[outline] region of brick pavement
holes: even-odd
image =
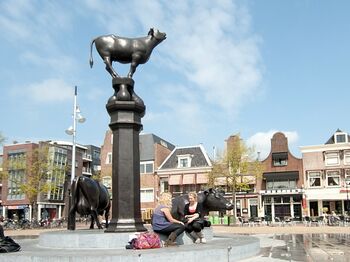
[[[214,234],[253,234],[251,235],[260,234],[315,234],[320,233],[337,234],[335,233],[344,234],[350,234],[350,226],[307,226],[300,224],[301,225],[285,226],[235,226],[213,225]],[[35,237],[44,232],[56,230],[66,230],[66,228],[57,228],[55,229],[39,229],[17,230],[5,230],[5,235],[15,237],[21,238],[30,237]],[[81,224],[77,224],[77,229],[88,229],[90,225]]]

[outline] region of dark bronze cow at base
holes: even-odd
[[[202,216],[208,215],[209,211],[221,211],[232,210],[234,207],[234,205],[224,198],[224,193],[212,188],[208,189],[198,193],[197,196],[198,197],[197,201],[201,204],[203,208],[203,212]],[[188,203],[188,195],[186,194],[175,197],[172,201],[172,208],[171,212],[173,217],[179,220],[184,220],[184,211],[186,203]]]
[[[105,215],[106,227],[108,227],[108,219],[110,207],[111,206],[110,197],[107,188],[103,185],[97,181],[87,177],[81,176],[75,178],[72,184],[72,192],[71,207],[69,211],[69,221],[75,216],[75,211],[82,216],[87,215],[91,215],[91,220],[90,229],[93,229],[95,221],[99,229],[103,229],[98,219],[98,215]],[[73,228],[69,228],[75,230],[75,223]]]
[[[129,38],[112,35],[106,35],[98,37],[92,40],[90,48],[90,67],[94,66],[93,65],[92,50],[94,42],[97,51],[103,60],[106,65],[106,69],[110,74],[113,78],[120,77],[112,67],[112,62],[117,61],[123,64],[131,63],[129,72],[127,77],[131,79],[138,65],[146,63],[149,59],[152,52],[155,47],[164,40],[166,39],[166,34],[159,31],[159,30],[151,28],[147,36],[145,37],[133,38]]]

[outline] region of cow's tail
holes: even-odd
[[[96,39],[93,39],[90,46],[90,58],[89,62],[90,64],[90,68],[94,67],[93,66],[93,60],[92,53],[93,45]]]

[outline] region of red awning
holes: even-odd
[[[205,173],[200,173],[202,174],[197,174],[197,184],[207,184],[208,182],[208,175]]]
[[[215,179],[215,185],[227,185],[226,177],[218,177],[216,178]]]
[[[183,175],[183,179],[182,183],[185,184],[195,184],[195,174],[185,174]]]
[[[181,185],[182,181],[182,175],[170,175],[169,180],[169,185]]]

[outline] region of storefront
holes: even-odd
[[[302,189],[290,189],[286,190],[261,190],[262,199],[262,203],[264,210],[264,215],[271,218],[274,222],[276,216],[281,219],[284,219],[284,217],[292,217],[296,219],[300,219],[301,221],[302,215]]]

